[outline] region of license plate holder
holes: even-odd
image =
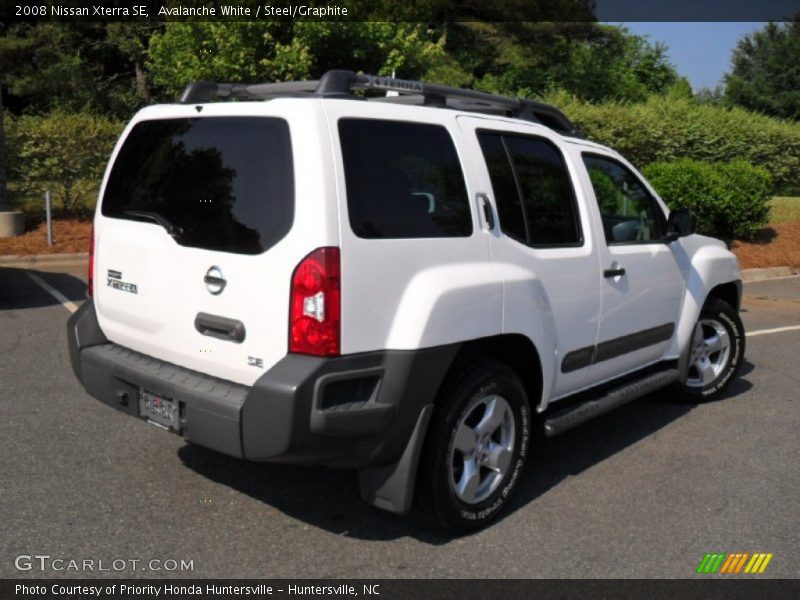
[[[139,414],[150,423],[159,427],[180,433],[179,414],[179,407],[177,401],[145,390],[140,390],[139,395]]]

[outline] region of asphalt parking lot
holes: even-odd
[[[69,368],[65,325],[70,312],[23,269],[0,268],[0,577],[112,576],[139,577],[464,577],[468,578],[593,577],[679,578],[692,576],[706,552],[766,552],[775,554],[762,577],[800,576],[800,405],[800,330],[769,332],[749,337],[743,373],[721,401],[691,407],[651,396],[546,442],[530,465],[509,509],[497,524],[470,537],[450,538],[433,531],[419,514],[404,519],[372,508],[359,500],[356,473],[319,468],[247,463],[188,445],[182,439],[101,405],[86,395]],[[800,325],[800,277],[747,284],[742,317],[749,332]],[[192,560],[192,572],[141,571],[141,566],[110,572],[18,571],[15,557],[36,554],[71,560]],[[84,266],[32,271],[44,282],[77,305],[84,299]]]

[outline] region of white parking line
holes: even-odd
[[[60,292],[47,283],[37,275],[28,271],[27,274],[30,278],[52,296],[65,308],[73,314],[78,308],[78,306],[72,302]]]
[[[788,326],[769,329],[765,329],[748,332],[746,333],[746,337],[751,337],[776,333],[791,331],[795,331],[800,330],[800,325],[794,325],[792,326]]]

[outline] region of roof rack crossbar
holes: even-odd
[[[446,86],[438,84],[431,84],[418,81],[408,80],[372,75],[358,74],[352,87],[356,89],[387,91],[397,92],[403,94],[416,94],[426,96],[439,96],[447,99],[458,98],[483,103],[490,107],[503,108],[507,110],[517,110],[524,101],[519,99],[496,95],[480,91]]]
[[[562,112],[553,106],[534,101],[497,95],[479,91],[382,76],[363,74],[345,70],[329,70],[318,80],[253,84],[231,83],[221,83],[202,81],[188,84],[179,102],[189,104],[209,102],[217,98],[232,98],[252,100],[291,96],[353,97],[352,90],[372,90],[397,93],[421,99],[423,105],[441,107],[448,106],[448,100],[452,100],[453,107],[475,112],[502,112],[509,116],[543,124],[563,134],[574,136],[581,136],[576,127]]]
[[[562,112],[555,107],[544,103],[492,94],[486,92],[387,77],[352,73],[351,88],[356,89],[390,91],[424,97],[423,104],[431,106],[441,105],[441,99],[462,100],[475,106],[463,105],[464,109],[480,112],[481,105],[487,109],[508,111],[509,116],[543,124],[562,133],[573,136],[579,135],[577,128]],[[324,75],[321,83],[326,79]],[[340,89],[336,93],[342,93]]]
[[[295,94],[313,94],[317,86],[318,81],[298,81],[254,84],[232,83],[221,83],[206,81],[200,81],[189,84],[184,90],[179,102],[185,104],[192,104],[209,102],[221,98],[230,98],[256,100],[260,100]]]

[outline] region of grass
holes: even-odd
[[[769,202],[770,210],[769,223],[796,222],[800,222],[800,197],[775,197]]]

